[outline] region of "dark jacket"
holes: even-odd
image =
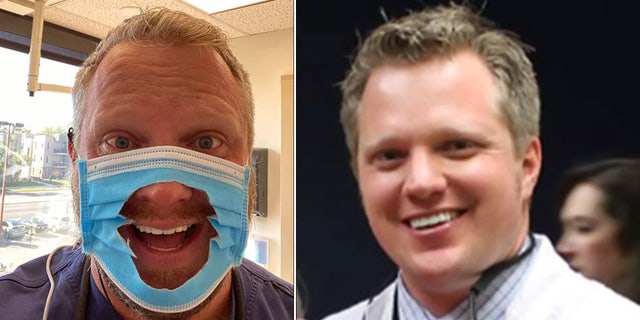
[[[277,277],[251,261],[244,259],[241,265],[233,270],[235,279],[233,288],[236,318],[249,320],[258,319],[293,319],[294,302],[292,285]],[[104,302],[104,298],[86,282],[90,277],[85,273],[85,281],[83,285],[83,267],[85,263],[85,256],[79,248],[66,247],[55,253],[50,266],[56,283],[53,298],[50,304],[49,319],[77,319],[76,314],[79,305],[87,305],[85,319],[120,319],[110,307],[106,310],[115,314],[110,315],[104,313],[105,309],[95,305],[96,298]],[[19,266],[13,273],[0,277],[0,318],[16,320],[23,319],[41,319],[50,286],[46,271],[46,261],[48,256],[43,256]]]

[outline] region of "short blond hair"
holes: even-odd
[[[195,45],[211,48],[220,55],[240,87],[242,104],[241,113],[246,131],[247,147],[246,154],[251,158],[254,136],[254,105],[251,87],[248,74],[230,50],[226,34],[205,20],[196,18],[185,13],[164,8],[153,8],[126,20],[111,31],[98,45],[95,51],[85,60],[76,76],[76,80],[72,92],[74,116],[73,123],[73,142],[80,141],[82,134],[80,129],[88,106],[88,93],[98,66],[111,49],[121,43],[167,46],[177,44]],[[252,166],[249,182],[248,217],[251,222],[256,193],[255,174]],[[76,220],[79,224],[79,196],[77,183],[73,183],[72,188],[74,199],[74,208]],[[72,169],[71,174],[72,181],[77,181],[77,172]]]
[[[73,122],[74,130],[74,140],[79,140],[82,134],[80,130],[88,104],[87,100],[88,92],[98,66],[111,49],[121,43],[127,42],[148,45],[159,45],[166,46],[176,44],[183,44],[209,47],[216,51],[227,65],[241,90],[243,107],[241,111],[245,125],[248,151],[250,155],[254,137],[254,106],[251,87],[248,74],[230,50],[226,34],[221,30],[203,19],[199,19],[179,11],[173,11],[166,8],[154,8],[126,20],[111,31],[100,43],[95,50],[83,63],[77,75],[72,92],[74,116]]]
[[[392,20],[375,29],[363,42],[341,86],[343,97],[341,112],[341,120],[351,158],[352,167],[357,175],[358,129],[358,112],[363,92],[369,77],[375,68],[391,63],[406,63],[415,64],[438,58],[450,56],[465,50],[470,50],[479,56],[491,72],[496,81],[498,92],[497,103],[511,133],[517,156],[522,155],[530,137],[539,135],[540,108],[539,91],[532,65],[525,53],[530,49],[513,34],[496,28],[492,22],[475,13],[465,6],[450,4],[412,13],[397,20]]]

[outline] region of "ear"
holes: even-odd
[[[74,147],[73,142],[68,139],[67,143],[67,147],[68,153],[73,163],[74,162],[75,162],[77,158],[77,153]]]
[[[77,158],[77,153],[74,147],[74,131],[73,127],[68,128],[67,137],[67,147],[68,153],[73,163],[74,162],[75,162]]]
[[[522,195],[524,199],[530,200],[533,194],[533,191],[538,180],[542,164],[542,149],[539,137],[532,137],[529,141],[525,149],[521,160],[522,162],[522,172],[523,174],[521,184],[522,182],[521,189]]]

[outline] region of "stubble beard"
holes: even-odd
[[[100,280],[100,284],[105,292],[105,294],[111,293],[129,310],[141,318],[151,320],[176,320],[189,319],[197,314],[217,296],[222,286],[222,282],[228,273],[223,276],[222,281],[218,284],[210,295],[201,303],[195,307],[186,311],[175,313],[162,313],[149,310],[141,306],[128,297],[125,292],[120,289],[114,282],[104,271],[98,263],[91,264],[96,266]],[[108,297],[107,298],[110,304],[112,304]]]

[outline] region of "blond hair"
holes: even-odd
[[[93,53],[85,60],[76,76],[76,80],[72,92],[74,116],[73,123],[73,143],[80,141],[82,134],[80,128],[85,116],[88,105],[87,96],[98,66],[111,49],[121,43],[132,43],[147,46],[151,45],[168,46],[176,44],[196,45],[210,48],[219,54],[228,67],[239,86],[242,94],[241,101],[243,105],[241,109],[247,142],[247,153],[250,158],[254,139],[254,106],[250,82],[248,74],[230,50],[227,37],[223,31],[204,20],[193,17],[183,12],[170,10],[166,8],[153,8],[126,20],[112,30],[99,44]],[[249,185],[248,216],[251,221],[256,187],[253,166],[251,170]],[[77,184],[72,184],[75,217],[79,223],[78,193]],[[71,171],[72,182],[77,179],[75,170]]]
[[[193,17],[185,13],[164,8],[154,8],[126,20],[111,31],[100,43],[95,50],[83,63],[77,75],[72,92],[74,115],[73,123],[75,140],[79,140],[82,133],[79,129],[84,119],[87,107],[87,96],[98,66],[111,49],[117,45],[126,42],[144,45],[156,45],[167,46],[175,44],[183,44],[209,47],[216,51],[227,65],[241,90],[243,107],[241,111],[245,125],[248,150],[249,155],[253,146],[254,132],[254,106],[248,74],[233,54],[228,45],[227,36],[218,28],[204,20]]]
[[[387,22],[373,31],[361,45],[353,62],[341,86],[343,97],[341,112],[341,120],[351,158],[352,167],[357,174],[356,156],[358,151],[358,112],[364,89],[369,77],[374,69],[386,64],[403,63],[415,64],[442,57],[449,57],[466,50],[470,50],[479,56],[491,72],[496,81],[498,91],[497,104],[507,124],[514,142],[517,156],[522,155],[528,139],[539,134],[540,105],[539,98],[539,91],[532,65],[526,55],[527,48],[513,33],[495,28],[492,22],[473,12],[465,6],[450,4],[412,13],[400,19]]]

